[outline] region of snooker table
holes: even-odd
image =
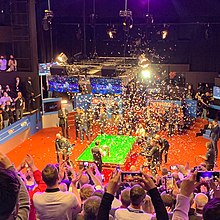
[[[101,134],[103,135],[98,135],[93,141],[82,153],[77,159],[77,161],[81,163],[86,161],[91,162],[93,162],[93,156],[91,152],[91,149],[95,146],[95,142],[98,141],[100,142],[100,147],[104,146],[105,145],[109,147],[110,149],[110,156],[107,155],[102,157],[103,165],[105,167],[114,167],[118,165],[120,165],[120,167],[123,167],[127,157],[129,154],[136,140],[136,137],[131,136],[115,135]]]

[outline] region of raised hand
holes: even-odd
[[[106,188],[106,192],[110,194],[114,195],[118,189],[120,181],[121,172],[120,171],[116,171],[115,175],[114,173],[113,175],[109,181],[109,182]]]
[[[180,189],[180,193],[185,196],[187,197],[191,197],[190,196],[193,192],[195,188],[199,183],[196,182],[196,178],[197,172],[193,172],[195,173],[190,174],[190,176],[184,179],[181,184]]]

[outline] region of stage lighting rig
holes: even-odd
[[[53,20],[54,15],[53,11],[49,10],[45,10],[44,12],[45,14],[44,15],[44,19],[47,19],[48,23],[52,24],[50,23],[52,23],[52,18]]]
[[[130,17],[125,17],[123,21],[123,27],[124,31],[128,31],[133,28],[133,19]]]
[[[46,32],[47,31],[51,29],[52,24],[52,20],[54,16],[53,12],[50,10],[45,10],[44,13],[44,17],[42,22],[43,28]]]
[[[61,52],[63,53],[61,53],[56,57],[56,61],[59,66],[61,66],[65,67],[65,70],[67,75],[71,75],[78,74],[80,72],[80,68],[79,68],[74,64],[68,64],[68,58],[65,53]]]
[[[146,15],[146,21],[147,25],[150,25],[154,23],[154,19],[152,14],[148,13]]]
[[[119,16],[124,18],[125,17],[132,17],[132,11],[128,10],[123,10],[125,11],[121,10],[119,13]]]
[[[119,13],[119,15],[122,19],[123,17],[123,27],[124,31],[128,31],[133,28],[133,24],[132,11],[128,10],[127,5],[128,7],[128,0],[125,0],[125,10],[121,10]]]
[[[154,19],[152,14],[150,12],[150,0],[148,0],[147,4],[147,8],[146,21],[148,26],[149,24],[149,26],[153,24],[154,23]]]

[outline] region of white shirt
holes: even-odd
[[[123,208],[123,209],[121,208],[117,209],[115,213],[115,220],[152,220],[150,219],[154,216],[153,215],[146,213],[143,212],[145,211],[139,210],[134,209],[129,206],[128,209]]]
[[[73,220],[74,208],[76,208],[78,204],[76,197],[73,193],[69,192],[66,192],[58,191],[56,192],[38,192],[34,194],[33,198],[33,202],[36,209],[37,214],[37,218],[41,220]]]
[[[10,101],[11,102],[12,101],[10,97],[11,96],[4,97],[6,96],[2,96],[0,99],[0,104],[4,106],[6,105],[6,102]]]
[[[114,196],[114,200],[113,200],[111,208],[117,208],[121,206],[122,204],[120,200],[119,200],[115,197]]]
[[[7,60],[5,59],[0,59],[0,70],[4,70],[2,71],[6,70],[7,66]]]

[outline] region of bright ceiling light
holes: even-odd
[[[161,32],[162,38],[162,39],[166,39],[168,35],[168,30],[164,30]]]

